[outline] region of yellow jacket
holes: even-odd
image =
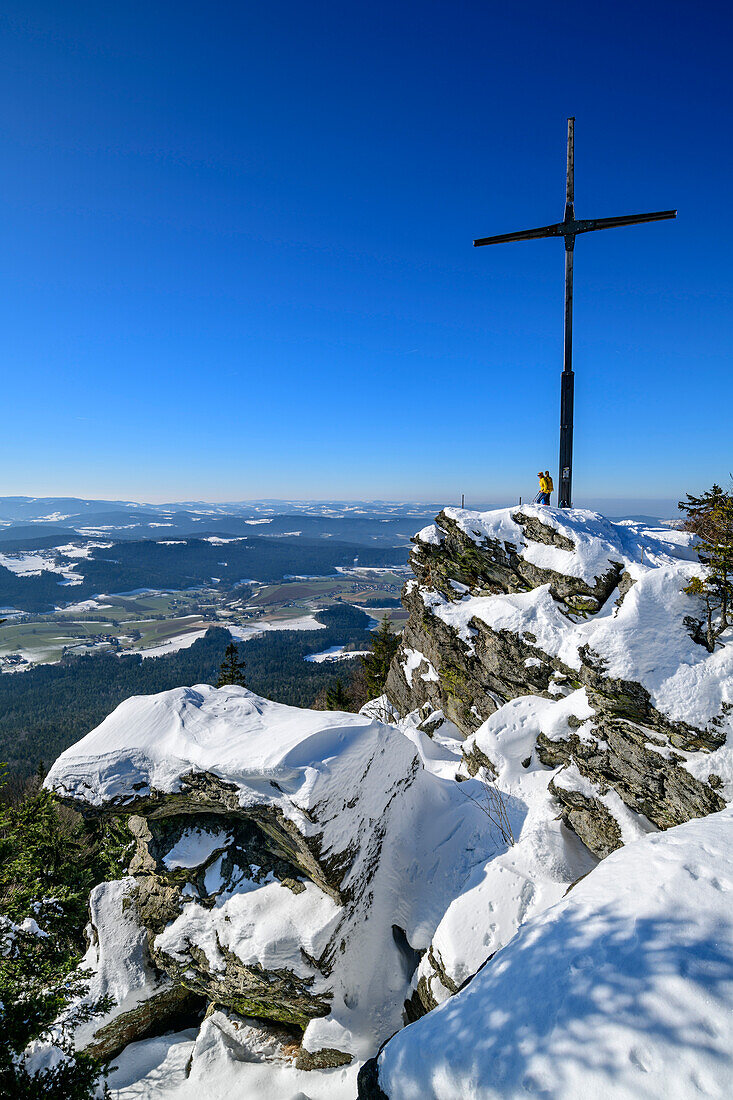
[[[545,493],[551,491],[550,486],[546,477],[543,474],[539,479],[539,486],[540,492]]]
[[[554,489],[554,485],[552,477],[550,475],[546,475],[545,479],[547,487],[546,492],[552,493]]]

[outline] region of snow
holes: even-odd
[[[196,826],[191,826],[185,830],[173,847],[163,857],[163,862],[169,870],[180,868],[195,868],[205,863],[216,850],[223,849],[231,842],[232,834],[221,830],[209,830]]]
[[[568,715],[585,718],[592,713],[583,689],[557,702],[529,695],[512,701],[493,714],[463,746],[458,742],[443,742],[444,747],[454,753],[454,775],[462,746],[468,754],[476,744],[496,768],[496,779],[486,780],[500,790],[516,843],[508,846],[498,830],[486,816],[486,828],[494,843],[490,858],[476,864],[469,878],[447,909],[434,934],[431,949],[455,987],[476,971],[491,954],[505,945],[527,918],[559,900],[573,881],[593,868],[597,862],[558,819],[557,806],[547,787],[554,773],[540,765],[532,755],[538,733],[566,727]],[[449,997],[449,990],[436,976],[428,958],[423,959],[417,977],[427,978],[434,999],[440,1003]],[[489,794],[478,785],[478,793],[472,792],[482,806],[488,807]]]
[[[320,775],[326,783],[330,773],[325,761],[336,755],[342,758],[350,748],[357,752],[361,737],[388,737],[387,729],[358,716],[331,712],[308,712],[260,698],[243,688],[216,689],[204,684],[126,700],[91,733],[60,755],[47,776],[46,786],[97,805],[112,801],[131,801],[140,794],[141,785],[167,793],[181,790],[181,777],[190,771],[210,772],[237,785],[242,806],[264,800],[274,804],[280,799],[277,793],[263,795],[261,788],[274,779],[291,795],[310,794]]]
[[[67,557],[89,558],[93,550],[110,548],[115,544],[112,542],[93,541],[81,546],[77,544],[71,543],[59,546],[55,548],[57,552],[62,554]]]
[[[439,678],[435,669],[431,662],[420,651],[406,647],[402,650],[407,658],[402,667],[408,684],[412,687],[413,677],[414,673],[423,665],[427,665],[427,669],[421,675],[421,679],[426,681],[439,682]]]
[[[187,1029],[181,1032],[131,1043],[115,1059],[108,1081],[112,1100],[155,1100],[162,1097],[170,1100],[179,1095],[178,1089],[187,1084],[187,1067],[193,1051],[197,1034],[197,1029]],[[199,1092],[195,1100],[200,1100],[203,1094]]]
[[[445,911],[477,864],[483,864],[496,848],[481,811],[466,793],[480,794],[479,783],[457,784],[438,777],[446,759],[436,761],[436,775],[421,766],[415,743],[396,728],[362,715],[299,710],[259,698],[243,688],[216,689],[200,685],[127,700],[92,733],[60,756],[46,778],[47,787],[99,807],[111,803],[131,807],[152,790],[171,793],[181,790],[183,777],[190,772],[210,772],[235,786],[241,807],[275,807],[332,860],[348,853],[341,890],[354,900],[341,906],[308,878],[299,894],[275,881],[244,878],[218,893],[212,909],[202,906],[192,894],[180,915],[157,936],[157,947],[183,959],[187,943],[197,943],[214,969],[222,965],[221,948],[225,947],[250,964],[289,969],[313,982],[312,990],[332,997],[330,1015],[310,1022],[303,1041],[309,1051],[331,1046],[363,1059],[400,1026],[404,998],[408,994],[416,960],[394,939],[393,926],[401,928],[412,950],[426,949]],[[166,857],[180,864],[214,852],[221,840],[189,836]],[[326,978],[307,961],[322,956],[327,947],[334,965]],[[459,760],[453,755],[453,775]]]
[[[525,505],[515,508],[481,512],[446,507],[445,514],[467,535],[480,545],[484,539],[496,539],[516,546],[521,557],[539,567],[582,579],[591,585],[617,562],[647,562],[652,565],[674,558],[696,561],[691,535],[665,528],[651,529],[637,523],[615,523],[598,513],[581,509],[559,509]],[[519,514],[537,519],[549,528],[574,544],[574,550],[565,550],[553,545],[528,540],[523,528],[513,517]]]
[[[323,978],[305,958],[304,951],[312,958],[319,958],[327,946],[342,913],[341,907],[310,881],[298,895],[277,881],[251,889],[239,890],[230,897],[218,899],[213,911],[195,901],[186,905],[181,913],[156,939],[156,948],[185,962],[189,944],[194,943],[206,954],[211,971],[225,971],[226,961],[221,949],[232,951],[244,964],[274,970],[287,969],[305,979],[313,980],[312,992],[325,988]]]
[[[458,996],[395,1036],[379,1057],[380,1085],[394,1100],[511,1100],[535,1093],[549,1100],[585,1100],[589,1097],[612,1097],[616,1100],[689,1100],[691,1096],[728,1097],[733,1071],[733,925],[730,908],[733,868],[731,845],[733,809],[642,839],[611,854],[561,902],[526,922],[519,932]]]
[[[74,613],[81,613],[94,610],[110,609],[113,605],[100,602],[100,600],[95,598],[91,598],[77,603],[64,606],[63,610],[65,614]]]
[[[27,917],[16,923],[6,916],[0,914],[0,957],[10,958],[15,957],[18,950],[17,937],[19,933],[27,935],[34,935],[40,938],[48,938],[48,933],[40,928],[36,920],[31,917]]]
[[[49,553],[43,554],[39,553],[23,552],[24,553],[0,554],[0,565],[19,575],[38,575],[43,570],[58,572],[55,561],[55,556]]]
[[[424,543],[435,546],[439,546],[444,539],[445,535],[436,524],[430,524],[417,533],[416,539]]]
[[[306,631],[326,629],[325,624],[321,623],[312,615],[306,615],[295,618],[270,621],[260,619],[255,620],[256,625],[248,626],[238,626],[225,624],[232,636],[246,641],[265,632],[272,631],[287,630]]]
[[[25,552],[0,553],[0,566],[4,567],[17,575],[26,576],[38,576],[44,571],[56,573],[60,575],[68,585],[81,584],[84,578],[74,571],[78,565],[59,562],[57,550]]]
[[[92,1040],[95,1034],[117,1015],[128,1012],[155,994],[167,989],[171,984],[169,980],[155,973],[149,964],[146,931],[139,923],[132,899],[135,886],[135,878],[127,877],[121,880],[102,883],[92,890],[89,900],[91,927],[87,929],[90,946],[80,965],[90,976],[88,992],[69,1006],[69,1012],[81,1003],[91,1003],[103,997],[111,997],[113,1004],[107,1013],[95,1016],[74,1031],[74,1043],[80,1049]],[[33,1042],[26,1053],[26,1064],[31,1073],[54,1063],[58,1053],[52,1041],[58,1030],[52,1028],[50,1038]]]
[[[117,655],[122,657],[137,654],[145,658],[158,657],[190,647],[195,642],[205,636],[207,629],[200,629],[179,634],[156,646],[143,649],[134,649],[122,651]]]
[[[347,651],[344,645],[339,646],[333,646],[326,650],[315,654],[311,654],[304,657],[305,661],[313,663],[329,663],[352,659],[368,655],[371,651],[370,650],[354,651]]]
[[[359,1063],[326,1072],[301,1071],[295,1068],[292,1055],[282,1043],[274,1040],[270,1031],[253,1020],[234,1023],[222,1011],[216,1011],[205,1020],[198,1034],[193,1030],[131,1044],[115,1060],[115,1068],[108,1078],[112,1100],[209,1100],[230,1100],[233,1096],[247,1100],[353,1100],[357,1091],[356,1079]]]

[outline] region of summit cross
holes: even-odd
[[[566,202],[563,222],[538,228],[474,240],[474,246],[478,246],[551,237],[564,237],[565,249],[564,355],[564,366],[561,378],[561,413],[559,475],[559,507],[572,508],[572,471],[574,396],[574,374],[572,366],[573,255],[576,235],[586,232],[675,218],[678,211],[672,210],[589,220],[576,220],[574,210],[574,117],[568,118],[566,192]]]

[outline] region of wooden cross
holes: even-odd
[[[564,367],[561,379],[561,418],[559,472],[559,507],[572,508],[572,464],[574,397],[574,375],[572,367],[573,255],[576,235],[586,232],[675,218],[678,211],[673,210],[590,220],[575,220],[574,211],[574,117],[568,119],[566,194],[564,221],[555,224],[533,229],[474,240],[474,246],[478,246],[548,237],[564,237],[565,247],[564,358]]]

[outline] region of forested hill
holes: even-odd
[[[189,648],[152,659],[103,653],[69,658],[58,664],[38,666],[19,674],[0,676],[0,763],[6,763],[12,773],[29,774],[42,762],[47,766],[68,746],[81,738],[126,698],[199,683],[215,684],[225,648],[232,638],[226,629],[213,627]],[[358,609],[346,606],[330,608],[317,614],[325,629],[314,631],[279,631],[266,633],[239,645],[240,654],[246,660],[246,682],[256,693],[281,702],[308,707],[324,687],[332,686],[347,671],[344,665],[305,662],[306,655],[344,644],[368,649],[370,618]]]
[[[376,567],[401,564],[407,561],[408,549],[403,546],[367,546],[321,538],[255,536],[235,539],[224,544],[206,539],[158,540],[147,539],[92,546],[81,560],[57,550],[50,563],[57,572],[45,568],[36,575],[14,571],[0,564],[0,607],[10,607],[31,612],[46,612],[60,605],[104,593],[121,593],[147,588],[183,589],[218,583],[229,587],[244,579],[275,583],[288,575],[332,575],[338,567],[350,567],[358,559],[359,565]],[[81,581],[71,585],[61,576],[61,569]]]

